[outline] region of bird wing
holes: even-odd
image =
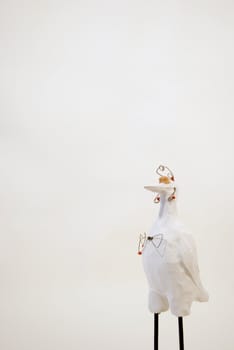
[[[196,246],[194,241],[191,235],[187,234],[183,234],[183,244],[180,245],[180,265],[182,269],[183,269],[185,273],[195,285],[199,288],[201,288],[201,284],[199,274],[199,270],[198,263]]]

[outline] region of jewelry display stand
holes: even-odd
[[[159,213],[148,234],[140,234],[138,249],[138,254],[142,256],[143,267],[147,278],[149,289],[149,294],[148,303],[149,309],[154,315],[154,350],[158,350],[159,340],[159,314],[170,309],[170,310],[178,319],[179,350],[184,350],[183,317],[189,315],[193,300],[203,302],[208,301],[209,297],[201,282],[200,277],[197,259],[196,247],[192,236],[187,231],[183,224],[178,218],[176,205],[177,199],[177,187],[174,176],[170,169],[164,165],[160,165],[155,171],[159,176],[159,183],[152,186],[145,186],[145,189],[157,193],[153,203],[160,203],[160,208]]]

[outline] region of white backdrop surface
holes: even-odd
[[[179,209],[181,217],[191,229],[197,244],[202,280],[210,295],[209,304],[194,304],[191,315],[184,320],[186,350],[233,350],[234,338],[233,326],[234,320],[233,228],[234,224],[233,208],[234,200],[233,177],[234,47],[234,5],[232,1],[152,1],[62,0],[56,1],[2,0],[0,4],[1,75],[0,84],[1,103],[0,132],[1,185],[0,202],[0,350],[88,350],[151,349],[153,342],[153,319],[147,308],[147,285],[141,264],[141,258],[136,255],[138,234],[148,230],[159,209],[152,202],[153,197],[142,188],[154,183],[156,177],[154,171],[161,162],[173,169],[179,188]],[[177,348],[177,321],[173,315],[167,313],[160,316],[160,350]]]

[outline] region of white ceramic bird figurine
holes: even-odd
[[[139,254],[142,254],[143,264],[149,287],[149,308],[151,312],[157,314],[166,311],[170,308],[171,312],[178,317],[189,315],[192,302],[197,301],[203,302],[208,301],[208,295],[201,282],[200,278],[195,244],[193,238],[186,230],[184,226],[180,221],[177,215],[176,200],[176,186],[173,175],[169,168],[161,165],[156,171],[160,176],[158,185],[152,186],[144,186],[147,190],[158,193],[154,201],[160,203],[160,209],[158,217],[154,223],[148,235],[141,235],[139,245]]]

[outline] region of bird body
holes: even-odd
[[[158,217],[149,232],[149,235],[145,242],[144,248],[142,252],[143,266],[148,281],[149,289],[149,310],[154,313],[159,313],[170,309],[173,314],[177,316],[185,316],[190,314],[191,305],[193,301],[208,301],[208,295],[201,282],[200,277],[197,259],[196,247],[192,235],[187,231],[182,222],[178,219],[176,204],[176,200],[168,200],[171,194],[171,187],[159,185],[156,191],[160,193],[160,208]],[[145,188],[155,192],[152,187]]]

